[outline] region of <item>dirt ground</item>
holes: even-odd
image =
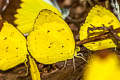
[[[90,10],[94,5],[99,4],[105,6],[107,6],[110,10],[111,8],[108,0],[58,0],[60,6],[64,8],[65,7],[69,7],[70,9],[70,14],[66,19],[65,21],[67,22],[74,34],[75,40],[78,41],[79,39],[79,31],[80,27],[84,22],[87,15]],[[75,70],[73,67],[73,60],[68,60],[67,65],[63,70],[63,67],[65,62],[60,62],[50,65],[45,65],[38,63],[38,67],[40,72],[41,72],[41,76],[42,80],[82,80],[82,78],[84,67],[86,63],[86,62],[81,59],[75,58]],[[30,74],[26,74],[26,68],[24,64],[20,64],[22,65],[16,66],[16,67],[4,72],[2,71],[0,71],[0,80],[31,80]],[[16,9],[21,7],[18,6],[22,3],[21,2],[20,0],[10,0],[10,2],[6,10],[3,13],[2,11],[0,12],[4,20],[6,20],[10,23],[16,26],[17,25],[12,22],[16,19],[12,16],[15,14],[16,14]],[[86,60],[88,59],[90,54],[94,52],[88,50],[81,45],[81,50],[80,52],[85,56]],[[72,1],[70,4],[69,1]],[[2,6],[0,7],[1,9],[2,7]],[[4,5],[3,3],[2,5]],[[0,0],[1,1],[3,0]]]

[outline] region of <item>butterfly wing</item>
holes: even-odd
[[[113,13],[101,6],[96,5],[96,6],[92,8],[88,15],[86,19],[85,24],[83,24],[83,26],[81,26],[79,34],[80,32],[80,40],[83,40],[88,38],[88,34],[87,30],[88,32],[88,27],[93,28],[93,26],[96,27],[103,27],[103,25],[106,27],[113,26],[114,30],[115,29],[120,27],[120,23],[116,17],[115,17]],[[113,43],[112,39],[105,39],[105,40],[93,42],[88,43],[84,44],[85,47],[91,50],[99,50],[107,48],[112,48],[117,46]],[[103,32],[103,30],[93,30],[95,31],[90,31],[90,33],[96,33],[94,32],[98,33]],[[98,34],[93,35],[95,36]],[[89,37],[94,37],[92,36],[91,36]]]
[[[102,51],[103,52],[98,54],[100,55],[96,55],[96,54],[91,56],[90,60],[86,66],[85,65],[84,72],[84,77],[83,75],[84,80],[115,80],[113,79],[117,80],[120,80],[119,75],[120,73],[119,60],[118,56],[114,53],[107,53],[109,52],[105,53]]]
[[[32,31],[33,27],[33,24],[37,16],[40,11],[40,10],[45,9],[49,9],[55,12],[59,15],[61,15],[61,13],[54,7],[47,3],[43,0],[34,0],[36,1],[32,0],[22,0],[23,4],[22,2],[21,6],[22,7],[17,10],[17,14],[14,16],[16,17],[15,24],[17,24],[17,28],[23,33],[25,34],[26,33],[30,33],[28,32]]]
[[[26,58],[26,54],[28,53],[27,51],[26,44],[26,40],[22,34],[14,27],[10,24],[6,22],[3,24],[2,30],[0,32],[0,70],[6,70],[11,68],[19,64],[24,62]]]
[[[34,25],[34,29],[29,35],[27,38],[28,42],[28,48],[32,56],[39,62],[46,64],[51,64],[56,62],[65,60],[73,57],[74,54],[75,44],[74,38],[72,32],[69,27],[64,21],[63,19],[53,12],[49,10],[42,10],[39,14],[39,15],[36,20]]]
[[[32,78],[32,80],[41,80],[40,77],[40,73],[37,67],[37,65],[33,58],[30,56],[28,56],[29,60],[30,67],[30,71]]]

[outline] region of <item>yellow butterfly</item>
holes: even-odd
[[[96,5],[96,6],[92,8],[88,15],[84,24],[82,25],[84,26],[81,26],[80,30],[79,34],[80,32],[80,40],[83,40],[88,38],[88,36],[90,37],[94,37],[98,35],[99,34],[106,32],[108,31],[100,30],[90,30],[88,29],[91,28],[91,29],[94,28],[92,29],[99,27],[104,27],[102,26],[108,27],[113,26],[113,29],[119,28],[120,27],[120,23],[116,17],[115,17],[113,13],[101,6]],[[103,49],[116,47],[115,43],[111,40],[113,39],[107,39],[103,40],[94,42],[91,42],[84,44],[85,47],[89,49],[94,51],[97,50],[101,50]],[[93,34],[92,36],[89,36],[89,34]],[[119,36],[120,34],[120,33],[118,34]],[[89,33],[87,32],[89,31]]]
[[[0,33],[0,69],[2,70],[6,70],[15,66],[19,64],[24,62],[26,58],[27,53],[28,55],[26,44],[26,40],[24,36],[14,27],[10,24],[9,24],[6,22],[4,22],[2,29]]]
[[[19,13],[14,16],[18,19],[16,19],[15,22],[18,26],[16,27],[23,33],[27,33],[31,32],[27,39],[28,39],[28,48],[33,57],[39,62],[42,63],[47,64],[51,64],[56,62],[65,60],[73,57],[76,52],[75,51],[75,43],[73,35],[70,29],[66,23],[61,18],[61,14],[57,9],[50,5],[45,2],[43,1],[45,0],[35,0],[37,1],[29,0],[22,0],[21,8],[16,11]],[[47,31],[47,33],[51,32],[50,33],[48,36],[45,31]],[[42,10],[44,9],[50,9],[48,10]],[[34,39],[35,37],[36,39],[36,40]],[[51,57],[50,58],[50,59],[47,58]],[[41,33],[40,35],[38,34]],[[47,48],[50,47],[52,48]],[[34,27],[34,31],[33,29]],[[36,8],[33,8],[34,7]],[[50,10],[52,11],[49,11]],[[52,46],[54,47],[51,47]]]
[[[40,63],[46,64],[50,64],[65,60],[70,59],[77,55],[77,51],[80,51],[77,49],[75,49],[75,43],[74,38],[72,32],[69,27],[62,18],[55,13],[49,10],[48,10],[44,9],[46,10],[41,10],[39,14],[36,19],[33,27],[34,27],[33,31],[29,34],[26,41],[25,37],[15,28],[11,25],[6,22],[5,22],[0,34],[0,61],[0,70],[6,70],[11,68],[19,64],[24,62],[27,58],[25,57],[30,54],[31,54],[34,59]],[[40,79],[39,71],[38,72],[37,66],[32,58],[29,56],[30,68],[33,80]],[[39,76],[37,76],[38,74]],[[35,72],[37,73],[34,73]]]
[[[34,30],[31,32],[30,33],[27,38],[28,42],[27,41],[28,47],[28,49],[33,57],[39,62],[45,64],[50,64],[55,63],[59,61],[62,61],[73,58],[76,54],[75,47],[75,42],[72,31],[71,31],[69,27],[62,18],[55,13],[49,10],[44,9],[46,10],[41,10],[41,11],[38,16],[34,24]]]
[[[27,46],[25,37],[13,26],[10,24],[6,22],[5,23],[4,21],[3,26],[0,33],[0,70],[5,71],[18,65],[24,62],[26,62],[27,58],[27,55],[30,57],[28,58],[30,63],[30,69],[32,77],[33,80],[40,80],[40,74],[37,68],[37,66],[33,58],[31,58],[27,50]]]
[[[85,68],[84,71],[85,69],[84,74],[84,78],[83,76],[84,80],[120,80],[119,76],[120,74],[120,64],[119,66],[120,61],[117,55],[116,54],[109,51],[100,51],[99,55],[97,52],[97,55],[95,54],[91,56],[90,61],[88,61],[88,63]]]
[[[37,16],[42,9],[47,9],[51,10],[61,16],[62,16],[60,12],[54,7],[51,5],[47,3],[43,0],[34,0],[36,1],[30,0],[21,0],[22,2],[22,4],[20,6],[22,7],[17,10],[17,14],[15,15],[16,21],[15,19],[14,23],[17,24],[17,28],[24,34],[28,33],[32,31],[34,22]]]

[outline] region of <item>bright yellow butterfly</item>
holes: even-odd
[[[38,16],[35,22],[34,26],[34,30],[29,34],[27,38],[28,42],[27,41],[28,47],[28,48],[32,56],[39,62],[45,64],[49,64],[56,63],[56,62],[65,60],[73,58],[76,52],[75,51],[75,42],[72,31],[71,31],[69,27],[62,18],[53,12],[49,10],[44,9],[46,10],[41,10],[41,11]]]
[[[50,64],[55,63],[61,61],[62,61],[73,58],[76,54],[77,50],[75,50],[75,43],[74,38],[72,32],[69,27],[62,18],[55,13],[49,10],[48,10],[44,9],[46,10],[41,10],[41,11],[38,16],[36,20],[35,21],[34,25],[34,29],[29,35],[27,38],[27,43],[28,49],[30,53],[34,59],[41,63],[46,64]],[[7,28],[6,27],[5,31],[3,30],[5,26],[2,29],[3,32],[0,34],[4,34],[6,31],[6,33],[7,34],[3,35],[3,39],[1,36],[1,40],[3,40],[3,42],[2,41],[1,45],[5,44],[3,47],[2,45],[3,49],[5,46],[5,50],[3,51],[7,54],[6,50],[11,51],[9,54],[9,55],[5,56],[5,55],[0,58],[2,59],[7,58],[7,61],[9,61],[14,62],[11,64],[10,62],[9,65],[12,66],[12,67],[5,68],[3,65],[3,68],[0,68],[2,70],[6,70],[11,68],[17,65],[24,62],[27,54],[29,55],[27,51],[26,45],[26,41],[22,34],[16,29],[11,25],[7,23],[6,22],[7,26],[11,26],[11,29]],[[32,73],[33,80],[38,78],[40,76],[36,77],[36,75],[40,75],[37,73],[39,73],[36,65],[35,64],[34,60],[30,58],[29,60],[31,65],[30,69],[33,74]],[[8,40],[10,39],[11,41],[12,44],[8,43],[10,42],[10,41],[8,41],[7,41],[8,44],[4,41],[4,38],[6,41],[6,36],[9,35],[8,38]],[[11,34],[12,33],[14,33],[11,31],[14,31],[15,37],[12,38],[10,33],[10,36],[9,34],[9,29]],[[18,55],[17,52],[13,52],[18,49],[18,50],[20,49],[19,56],[16,57],[14,55],[17,55]],[[19,57],[21,56],[24,58],[20,58],[22,60],[19,60]],[[3,64],[7,63],[4,61],[2,61]],[[8,45],[9,45],[10,48],[6,48],[7,46]],[[13,59],[9,58],[10,54],[11,56],[12,58]],[[21,46],[19,46],[17,48],[17,44]],[[25,50],[27,52],[21,52]],[[14,59],[16,59],[16,62],[13,60]],[[22,39],[23,41],[18,41]],[[35,74],[34,71],[37,71]],[[13,55],[11,55],[13,53],[15,54]],[[16,41],[16,42],[14,41],[15,39]],[[25,43],[24,44],[24,45],[21,44]],[[25,53],[24,54],[24,55],[21,54]],[[22,48],[23,46],[23,49],[20,48]],[[15,50],[14,48],[15,46]]]
[[[40,74],[37,68],[37,66],[35,62],[29,55],[27,50],[27,46],[25,37],[14,27],[10,24],[6,22],[5,23],[4,21],[3,26],[0,33],[0,70],[3,70],[4,71],[14,67],[20,64],[21,63],[25,62],[26,59],[27,61],[27,56],[26,58],[27,54],[29,56],[28,60],[29,59],[28,61],[30,62],[30,69],[32,77],[33,80],[40,80]]]
[[[10,24],[9,24],[6,22],[4,22],[2,29],[0,33],[0,69],[2,70],[6,70],[15,66],[19,64],[24,62],[26,58],[27,53],[28,55],[26,44],[26,40],[24,36],[14,27]]]
[[[16,17],[15,24],[17,24],[17,27],[23,34],[28,33],[32,31],[34,22],[37,16],[42,9],[47,9],[51,10],[61,16],[61,14],[56,8],[51,5],[47,3],[43,0],[34,0],[36,1],[32,0],[22,0],[21,8],[17,10],[17,14],[14,16]]]
[[[102,52],[104,51],[101,52],[101,53],[97,55],[95,54],[91,56],[90,61],[88,61],[88,63],[85,68],[84,75],[84,80],[120,80],[120,76],[119,78],[120,72],[120,63],[119,65],[120,61],[118,57],[115,53],[110,53],[112,52],[107,53],[105,53],[109,51]]]
[[[79,34],[80,32],[80,40],[83,40],[88,38],[88,27],[92,28],[95,27],[103,27],[103,25],[106,27],[114,26],[112,27],[115,29],[120,27],[120,23],[116,17],[115,17],[113,13],[101,6],[96,5],[96,6],[92,8],[88,15],[84,24],[82,25],[84,26],[81,26],[80,30]],[[105,39],[105,40],[93,42],[88,43],[84,44],[85,47],[91,50],[99,50],[107,48],[111,48],[116,47],[115,43],[111,40],[113,39]],[[105,31],[101,30],[93,30],[95,31],[90,31],[90,33],[94,33],[94,34],[93,36],[89,36],[92,37],[98,35],[95,33],[102,33]],[[120,35],[119,33],[118,35]]]

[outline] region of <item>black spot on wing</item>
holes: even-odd
[[[8,52],[8,47],[9,49],[8,45],[6,48],[6,52]]]
[[[58,30],[56,31],[60,32],[62,31]]]
[[[17,50],[20,48],[16,47],[16,51]]]
[[[63,48],[64,48],[64,46],[60,46]]]
[[[91,44],[96,44],[94,42]]]
[[[59,53],[62,54],[63,56],[63,53]]]
[[[97,10],[98,13],[100,13],[100,10]]]
[[[50,30],[47,30],[47,33],[50,33]]]
[[[3,40],[7,40],[7,36],[6,38],[5,36]]]
[[[63,28],[56,31],[60,32],[66,30]]]
[[[15,57],[20,57],[18,55]]]
[[[50,42],[50,46],[47,47],[50,48],[51,48],[53,44],[53,42]]]
[[[108,22],[108,24],[110,24],[115,20],[110,20],[112,21]]]
[[[36,40],[36,36],[34,39]]]
[[[66,39],[69,40],[69,38]]]
[[[98,16],[101,16],[99,15],[101,14],[97,13]]]
[[[51,46],[48,46],[48,48],[51,48]]]
[[[7,45],[6,49],[10,48],[8,47]]]
[[[53,45],[53,42],[51,42],[50,45]]]

